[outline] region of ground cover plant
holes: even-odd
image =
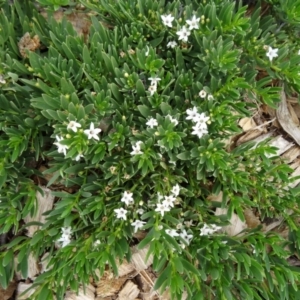
[[[300,1],[259,1],[249,9],[242,1],[223,0],[183,1],[129,0],[99,0],[63,1],[39,0],[38,6],[30,1],[3,2],[0,17],[0,90],[0,233],[4,236],[0,256],[0,283],[5,288],[18,269],[26,278],[28,254],[41,258],[46,251],[50,254],[47,270],[34,280],[36,291],[30,299],[62,299],[66,289],[77,290],[80,284],[88,283],[91,276],[96,276],[95,270],[102,272],[108,267],[117,272],[117,261],[131,258],[130,246],[137,244],[141,248],[149,244],[149,254],[154,256],[153,268],[159,276],[154,288],[162,290],[169,288],[173,299],[181,299],[184,290],[191,299],[299,299],[299,268],[288,265],[287,258],[299,254],[299,200],[297,188],[289,188],[291,170],[276,154],[276,148],[269,146],[267,141],[259,144],[247,143],[231,148],[230,139],[240,132],[237,121],[246,116],[261,103],[273,107],[279,102],[281,91],[298,96],[300,85],[300,63],[298,35]],[[244,222],[244,209],[255,211],[262,220],[281,217],[290,231],[286,239],[273,231],[264,232],[262,226],[245,230],[239,235],[229,235],[225,229],[234,215]],[[79,4],[90,16],[89,32],[81,37],[66,19],[58,23],[50,15],[63,4],[69,12]],[[45,224],[23,224],[24,217],[37,213],[36,193],[43,181],[56,197],[55,207],[47,212]],[[26,235],[28,226],[41,225],[31,238]],[[140,230],[146,233],[141,241],[135,236]],[[213,195],[222,195],[221,201],[215,201]],[[216,215],[217,208],[225,210],[224,214]],[[42,17],[41,9],[48,9]],[[51,178],[45,183],[47,174]]]

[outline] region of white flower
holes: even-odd
[[[202,98],[205,98],[207,94],[204,90],[202,90],[199,92],[199,96]]]
[[[96,247],[100,245],[101,243],[102,242],[98,239],[94,242],[93,246]]]
[[[158,123],[156,119],[152,118],[145,124],[147,125],[151,128],[153,128],[158,125]]]
[[[170,41],[169,43],[168,41],[167,47],[170,48],[175,48],[177,45],[176,41]]]
[[[179,236],[179,235],[175,229],[166,229],[165,232],[172,237],[176,237]]]
[[[205,224],[204,224],[203,228],[200,229],[200,236],[208,235],[212,234],[222,228],[223,227],[218,226],[214,224],[209,225]]]
[[[173,187],[171,191],[171,193],[175,195],[176,196],[178,196],[180,192],[180,188],[178,184],[177,184],[174,186]]]
[[[271,61],[274,59],[272,58],[278,57],[278,48],[273,49],[273,48],[269,46],[268,51],[266,54],[266,55],[270,60]]]
[[[169,196],[165,196],[164,198],[165,200],[161,203],[164,205],[170,208],[170,207],[174,207],[174,202],[176,201],[176,197],[173,196],[175,195],[171,195]]]
[[[174,125],[174,126],[178,125],[178,120],[174,118],[170,115],[168,115],[166,116],[170,119],[171,123],[175,124]]]
[[[134,233],[136,233],[138,230],[139,229],[144,226],[144,225],[146,222],[138,220],[135,220],[137,221],[131,223],[131,225],[135,227],[134,229]]]
[[[202,127],[204,126],[200,123],[197,123],[196,125],[192,127],[193,129],[192,133],[193,135],[197,135],[200,138],[204,135],[208,133],[207,129]]]
[[[121,199],[121,202],[123,202],[127,205],[128,205],[134,202],[133,195],[133,193],[129,192],[127,192],[125,191]]]
[[[194,105],[193,109],[187,109],[186,112],[188,116],[187,115],[186,120],[192,120],[193,122],[197,122],[197,117],[198,119],[199,114],[196,107]]]
[[[174,19],[174,17],[170,14],[168,15],[162,15],[161,17],[164,25],[170,27],[172,27],[172,23]]]
[[[75,157],[75,161],[79,161],[81,159],[79,158],[85,157],[81,154],[79,154]]]
[[[207,98],[209,100],[213,100],[214,99],[213,95],[209,94]]]
[[[148,91],[149,91],[151,96],[155,95],[154,94],[157,90],[157,85],[150,85],[148,89]]]
[[[56,135],[56,140],[58,141],[54,143],[58,148],[58,153],[64,153],[64,155],[66,155],[66,151],[69,147],[66,145],[61,144],[60,142],[63,141],[63,138]]]
[[[144,213],[144,209],[140,208],[136,210],[137,213],[141,215]]]
[[[188,244],[190,244],[191,240],[192,240],[193,236],[192,234],[188,234],[184,228],[180,234],[179,234],[182,239],[184,239],[184,241]]]
[[[162,79],[158,77],[151,77],[147,79],[151,81],[151,85],[153,85],[157,86],[157,83]]]
[[[119,209],[114,209],[115,214],[116,212],[116,217],[119,219],[127,220],[127,215],[126,217],[127,212],[128,211],[122,208]]]
[[[199,29],[199,22],[200,18],[196,18],[196,16],[194,15],[191,20],[187,20],[186,22],[189,26],[189,30],[195,29]]]
[[[62,242],[62,247],[64,247],[70,243],[71,241],[70,237],[67,235],[62,235],[60,239],[58,239],[58,242]]]
[[[100,128],[96,128],[95,129],[94,124],[93,121],[90,125],[90,129],[84,130],[84,132],[88,137],[88,139],[95,138],[93,139],[99,140],[99,138],[97,134],[98,134],[102,131],[101,130]]]
[[[175,33],[179,36],[178,38],[179,40],[183,40],[183,41],[187,42],[188,38],[188,36],[192,33],[185,27],[187,26],[183,26],[180,30]]]
[[[72,233],[71,228],[72,227],[63,227],[65,228],[61,228],[62,232],[62,234],[67,235],[71,235],[71,231]]]
[[[77,128],[80,128],[81,126],[81,124],[75,121],[70,121],[67,127],[67,129],[70,129],[74,131],[75,132],[77,132]]]
[[[6,80],[2,77],[4,76],[0,74],[0,82],[1,84],[5,84],[6,82]]]
[[[143,153],[140,148],[140,144],[143,142],[139,141],[137,141],[135,146],[133,145],[132,144],[133,151],[129,154],[134,155],[136,155],[143,154]]]
[[[161,215],[164,216],[164,213],[171,210],[170,209],[168,206],[167,206],[163,204],[158,203],[157,205],[157,209],[156,207],[155,211],[160,212]]]
[[[160,201],[165,197],[159,192],[157,192],[157,196],[159,202]]]
[[[202,114],[198,114],[194,117],[193,121],[194,121],[198,124],[199,128],[201,124],[202,124],[206,125],[202,127],[207,128],[206,124],[207,120],[208,122],[210,118],[205,115],[205,113],[200,113]]]

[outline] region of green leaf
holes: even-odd
[[[159,289],[163,284],[166,280],[171,279],[171,266],[169,263],[166,268],[164,270],[159,276],[155,282],[154,289],[155,290]]]
[[[138,105],[137,107],[140,112],[141,113],[143,117],[148,118],[151,116],[151,112],[149,108],[145,105]]]
[[[184,152],[183,152],[177,155],[176,157],[181,160],[190,160],[191,158],[190,152],[188,151]]]

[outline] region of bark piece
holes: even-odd
[[[291,116],[293,122],[298,126],[299,126],[299,120],[293,106],[288,102],[287,103],[288,110]]]
[[[19,282],[18,286],[17,287],[17,293],[16,300],[28,300],[29,297],[34,293],[35,289],[35,288],[30,289],[30,290],[25,293],[24,292],[33,285],[31,284],[33,283],[29,283]]]
[[[289,150],[282,154],[282,158],[286,159],[288,164],[292,162],[299,156],[300,156],[300,147],[296,145],[295,145],[289,149]]]
[[[89,284],[89,285],[85,287],[85,291],[83,287],[81,287],[79,288],[78,295],[74,292],[72,291],[68,291],[66,292],[64,300],[95,300],[95,288],[93,285]]]
[[[146,247],[142,249],[138,250],[137,247],[133,246],[132,249],[133,254],[132,255],[132,262],[134,266],[136,271],[139,272],[148,268],[153,262],[153,255],[150,255],[146,261],[146,257],[149,249],[149,246]]]
[[[255,228],[261,224],[261,223],[258,217],[256,216],[255,215],[251,209],[245,209],[244,212],[244,214],[246,222],[248,228]]]
[[[276,150],[276,155],[278,156],[282,154],[288,150],[292,147],[294,146],[294,144],[288,141],[281,136],[277,136],[272,140],[270,141],[269,145],[278,148],[277,152]],[[271,157],[274,155],[269,155],[267,156]]]
[[[127,281],[127,282],[120,292],[118,296],[117,300],[135,300],[139,294],[140,292],[136,284],[135,284],[131,281]]]
[[[244,130],[242,131],[247,131],[251,130],[257,126],[257,125],[253,119],[254,118],[244,117],[246,118],[242,118],[239,122],[239,126]]]
[[[7,289],[4,290],[0,284],[0,299],[2,300],[6,300],[10,299],[13,295],[16,289],[17,285],[16,281],[14,280],[11,282],[10,282],[7,288]]]
[[[43,213],[52,209],[55,197],[52,194],[51,190],[45,187],[40,186],[40,187],[43,191],[44,195],[42,195],[38,190],[36,193],[37,206],[37,210],[36,215],[32,217],[28,214],[24,219],[25,223],[33,222],[34,221],[44,223],[46,218],[43,214]],[[32,237],[39,227],[38,225],[33,225],[28,227],[27,228],[27,236]]]
[[[236,145],[238,146],[246,142],[253,140],[258,137],[262,135],[262,131],[258,129],[249,131],[244,135],[237,140]]]
[[[294,122],[288,110],[286,96],[284,90],[282,89],[280,94],[280,98],[281,100],[277,109],[276,112],[277,117],[280,124],[284,130],[286,132],[291,136],[298,145],[300,145],[300,130]]]

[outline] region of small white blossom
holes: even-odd
[[[131,225],[135,227],[134,229],[134,233],[136,233],[138,230],[139,229],[144,226],[144,225],[146,222],[138,220],[135,220],[137,221],[131,223]]]
[[[5,84],[6,82],[6,81],[3,76],[3,75],[0,74],[0,82],[1,84]]]
[[[159,192],[157,192],[157,196],[159,202],[160,201],[165,197]]]
[[[66,228],[61,228],[62,232],[62,235],[59,240],[57,241],[62,243],[62,247],[64,247],[70,243],[71,241],[71,227],[64,227]]]
[[[190,244],[191,240],[192,240],[193,236],[192,234],[188,234],[184,228],[180,234],[179,234],[182,239],[184,239],[184,241],[188,244]]]
[[[76,129],[81,127],[81,124],[75,121],[70,121],[67,127],[67,129],[70,129],[74,131],[75,132],[77,132],[78,129]]]
[[[144,209],[140,208],[136,210],[137,213],[141,215],[144,213]]]
[[[168,207],[174,207],[174,202],[176,201],[176,197],[173,196],[175,195],[169,195],[171,196],[166,196],[164,197],[164,201],[161,203]]]
[[[128,211],[122,208],[119,209],[114,209],[115,214],[116,212],[116,217],[119,219],[127,220],[127,215],[126,217],[127,212]]]
[[[93,139],[99,140],[99,138],[97,134],[98,134],[102,131],[101,130],[100,128],[96,128],[95,129],[94,124],[93,121],[90,125],[90,129],[84,130],[84,132],[88,137],[88,139],[95,138]]]
[[[208,133],[207,129],[203,127],[204,126],[200,123],[197,123],[196,125],[192,127],[193,129],[192,133],[193,135],[197,135],[200,138],[204,135]]]
[[[166,116],[170,119],[171,123],[175,124],[174,125],[174,126],[178,125],[178,120],[174,118],[170,115],[168,115]]]
[[[193,121],[195,121],[198,125],[199,127],[201,123],[202,124],[204,124],[206,125],[202,127],[206,128],[207,127],[206,124],[209,120],[210,119],[209,117],[204,114],[206,113],[200,113],[202,114],[198,114],[194,117]]]
[[[156,207],[155,211],[160,212],[161,215],[164,216],[164,213],[171,210],[170,209],[168,206],[167,206],[163,204],[158,203],[157,205],[157,209]]]
[[[143,154],[143,153],[140,148],[140,144],[143,142],[138,141],[135,146],[133,145],[132,144],[133,151],[129,154],[133,155],[136,155]]]
[[[207,98],[209,100],[214,100],[214,99],[213,95],[209,94]]]
[[[175,48],[177,45],[176,41],[171,41],[167,43],[167,47],[170,48]]]
[[[126,192],[126,190],[123,194],[122,199],[121,197],[121,202],[123,202],[127,205],[128,205],[134,202],[133,195],[134,194],[130,192]]]
[[[147,125],[151,128],[153,128],[158,125],[158,123],[156,119],[152,118],[145,124]]]
[[[186,112],[188,116],[187,115],[186,120],[192,120],[193,122],[197,122],[197,118],[199,114],[196,107],[194,105],[193,109],[187,109]]]
[[[183,41],[186,42],[188,41],[188,36],[192,33],[185,27],[187,26],[183,26],[180,30],[175,33],[179,36],[178,39]]]
[[[209,235],[210,235],[222,228],[223,227],[218,226],[214,224],[209,225],[205,224],[204,224],[203,228],[200,229],[200,236]]]
[[[174,186],[173,187],[171,191],[171,193],[175,195],[176,196],[178,196],[180,192],[180,188],[178,184],[177,184]]]
[[[155,95],[154,94],[157,90],[157,85],[150,85],[148,89],[148,91],[149,91],[151,96]]]
[[[75,161],[79,161],[81,159],[79,158],[85,157],[81,154],[79,154],[75,157]]]
[[[99,246],[101,243],[99,239],[95,241],[93,245],[95,247]]]
[[[145,56],[148,56],[149,54],[149,48],[150,47],[146,46],[147,49],[145,53]]]
[[[170,27],[172,27],[172,23],[174,19],[174,17],[170,14],[168,15],[162,15],[161,17],[164,25]]]
[[[268,49],[268,53],[267,51],[266,55],[270,60],[271,61],[274,59],[272,58],[278,57],[278,48],[273,49],[273,48],[269,46]]]
[[[202,90],[199,92],[199,96],[202,98],[205,98],[207,94],[204,90]]]
[[[162,79],[158,77],[151,77],[147,79],[151,81],[151,83],[149,84],[157,86],[158,82]]]
[[[58,141],[53,143],[58,147],[58,153],[64,153],[64,155],[66,155],[66,151],[69,147],[66,145],[61,144],[61,141],[63,141],[63,138],[56,135],[56,140]]]
[[[61,228],[63,234],[66,235],[71,235],[72,231],[71,232],[71,227],[65,227]]]
[[[186,22],[189,26],[189,30],[195,29],[199,29],[199,24],[200,18],[196,18],[196,16],[194,15],[191,20],[187,20]]]
[[[179,235],[175,229],[166,229],[165,232],[172,237],[176,237],[179,236]]]

